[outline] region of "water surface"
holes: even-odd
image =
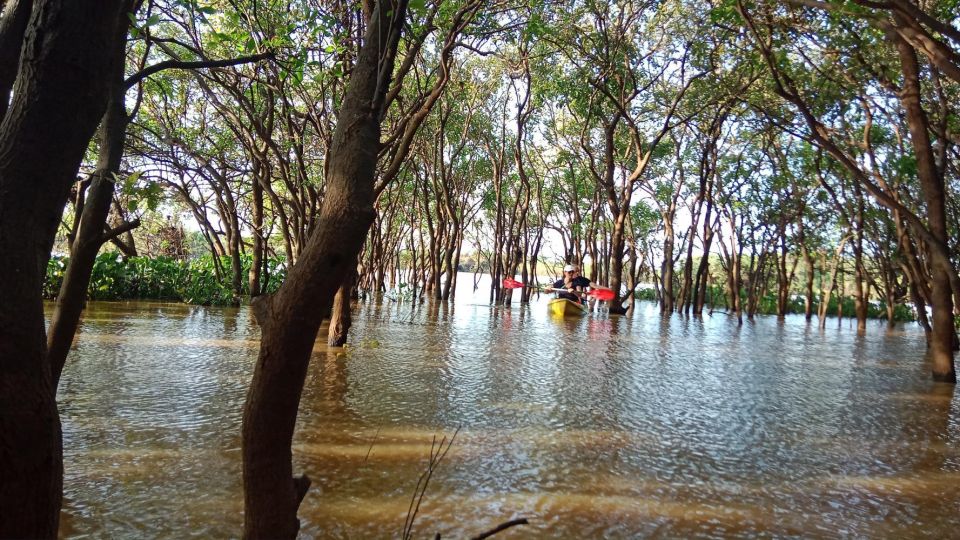
[[[528,306],[493,307],[467,289],[453,305],[368,301],[358,306],[348,348],[328,351],[319,344],[308,375],[294,445],[294,471],[307,473],[314,483],[300,510],[303,538],[399,538],[419,477],[427,468],[432,446],[454,437],[452,447],[433,472],[414,524],[414,538],[465,538],[520,516],[531,521],[495,538],[690,538],[806,537],[955,538],[960,492],[960,411],[951,386],[932,383],[921,332],[912,326],[891,332],[875,322],[862,337],[845,322],[822,331],[798,318],[763,318],[739,327],[722,313],[701,319],[662,318],[653,305],[641,304],[633,316],[617,317],[600,312],[582,319],[551,319],[542,298]],[[85,313],[78,341],[64,372],[60,394],[66,465],[63,538],[235,538],[241,534],[240,426],[242,407],[257,351],[259,331],[249,310],[149,303],[92,303]]]

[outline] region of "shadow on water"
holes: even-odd
[[[884,537],[943,538],[955,536],[955,513],[960,500],[960,407],[952,386],[930,383],[922,332],[912,327],[889,330],[871,326],[865,334],[830,324],[824,331],[798,317],[760,319],[740,325],[725,315],[690,318],[660,315],[656,306],[640,303],[632,316],[611,316],[600,310],[585,317],[557,319],[547,315],[545,296],[528,305],[489,306],[483,286],[471,297],[469,287],[456,303],[368,301],[358,307],[348,347],[329,350],[319,341],[305,387],[294,446],[295,469],[307,472],[315,482],[301,509],[304,537],[380,538],[399,536],[414,488],[434,441],[459,429],[455,445],[433,477],[414,529],[415,536],[465,537],[519,516],[532,520],[497,537]],[[66,458],[63,537],[238,537],[242,520],[239,437],[242,407],[257,352],[258,329],[249,311],[147,303],[91,304],[64,376],[60,397]]]

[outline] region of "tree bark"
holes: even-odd
[[[629,212],[622,212],[615,217],[612,233],[610,239],[611,244],[610,251],[610,266],[609,285],[614,293],[614,297],[609,306],[609,312],[613,314],[625,314],[627,310],[623,305],[623,300],[621,296],[623,269],[623,257],[625,242],[625,220],[629,219]],[[626,203],[629,204],[629,199],[625,197]]]
[[[867,276],[864,259],[864,198],[859,184],[854,183],[854,192],[855,196],[853,216],[854,232],[855,236],[852,243],[854,254],[854,285],[853,289],[858,332],[865,332],[868,313],[868,297],[869,287],[865,290],[864,286]]]
[[[341,284],[337,291],[333,302],[328,333],[328,346],[342,347],[346,342],[349,330],[352,325],[351,303],[352,293],[354,287],[358,276],[356,268],[356,263],[354,263]]]
[[[302,391],[311,354],[324,313],[330,308],[335,291],[329,285],[341,282],[355,262],[374,217],[374,185],[384,100],[394,65],[400,32],[404,24],[407,1],[399,0],[395,3],[378,2],[369,23],[363,45],[344,98],[330,152],[326,191],[322,210],[308,243],[277,294],[257,297],[252,306],[262,329],[262,342],[244,412],[242,436],[245,538],[295,538],[299,527],[296,513],[309,484],[307,477],[292,478],[292,439]]]
[[[904,40],[896,35],[891,35],[900,57],[904,83],[900,98],[907,115],[907,122],[911,136],[911,141],[917,161],[917,171],[926,204],[927,219],[933,240],[946,250],[949,243],[945,202],[945,190],[943,178],[937,170],[928,130],[928,121],[920,99],[919,67],[915,50]],[[935,259],[931,266],[931,302],[933,320],[930,352],[933,365],[933,380],[956,383],[953,353],[955,334],[951,280],[951,270],[944,267],[950,262]]]
[[[56,538],[62,494],[62,446],[60,424],[46,346],[41,286],[60,217],[83,154],[105,109],[111,57],[102,53],[112,49],[121,0],[106,0],[97,2],[42,0],[37,3],[27,26],[17,79],[9,109],[0,126],[0,249],[5,261],[0,267],[0,283],[5,295],[0,305],[0,449],[0,537]]]
[[[674,241],[673,216],[672,214],[664,214],[664,235],[663,258],[661,269],[661,289],[662,293],[661,304],[661,313],[668,314],[672,312],[674,308],[674,290],[673,286],[674,278],[673,264],[674,246]]]
[[[933,329],[930,335],[930,353],[933,366],[933,380],[954,383],[956,379],[953,356],[953,345],[957,341],[953,320],[952,281],[960,281],[952,264],[946,228],[945,193],[943,179],[938,173],[928,130],[929,123],[921,104],[917,51],[895,28],[885,27],[888,38],[897,51],[903,75],[903,88],[897,93],[905,113],[917,164],[917,174],[922,188],[926,214],[926,223],[901,205],[896,199],[872,181],[871,176],[833,142],[832,136],[797,92],[789,75],[778,68],[771,48],[758,32],[752,17],[747,13],[742,2],[737,1],[737,10],[747,23],[774,77],[775,92],[796,106],[810,128],[810,140],[828,152],[852,174],[856,181],[883,206],[900,213],[910,226],[911,230],[926,243],[930,260],[930,301],[934,317]],[[905,24],[901,14],[893,12],[894,19]]]
[[[805,229],[802,214],[798,220],[798,241],[804,263],[805,272],[804,291],[805,300],[804,307],[805,321],[810,322],[812,318],[814,295],[814,290],[815,266],[814,259],[806,242]]]
[[[830,271],[829,277],[827,279],[827,288],[821,292],[820,304],[818,310],[819,328],[824,329],[826,325],[826,319],[828,311],[828,305],[837,282],[837,276],[842,259],[842,253],[845,245],[850,237],[844,237],[837,247]],[[838,309],[842,311],[843,292],[841,288],[838,301]],[[838,317],[843,312],[838,311]]]
[[[264,211],[263,190],[259,176],[263,166],[255,166],[254,175],[255,179],[252,188],[252,229],[253,234],[252,247],[252,260],[248,275],[248,286],[251,299],[256,297],[264,292],[261,288],[266,288],[266,282],[261,286],[261,279],[264,274],[262,270],[267,258],[266,253],[267,242],[264,237]]]
[[[0,120],[6,115],[10,96],[17,74],[24,35],[34,2],[30,0],[7,0],[3,6],[3,15],[0,19]]]
[[[115,58],[109,78],[110,87],[107,109],[101,121],[98,135],[100,152],[96,169],[92,176],[90,185],[71,247],[71,254],[57,298],[49,329],[47,345],[53,384],[56,389],[79,323],[96,255],[109,237],[103,233],[113,198],[116,175],[120,170],[129,119],[124,104],[123,72],[126,37],[129,21],[124,17],[117,25],[115,37],[110,52]]]

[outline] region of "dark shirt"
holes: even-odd
[[[573,288],[583,293],[589,285],[590,287],[591,281],[583,276],[578,276],[571,281],[571,283]],[[583,303],[586,299],[565,291],[561,292],[558,292],[558,298],[563,298]],[[564,279],[555,281],[552,287],[555,289],[565,289],[570,288],[565,285]]]

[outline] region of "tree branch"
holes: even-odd
[[[186,61],[174,60],[168,60],[147,67],[126,79],[124,86],[125,90],[130,88],[144,79],[154,74],[167,69],[183,69],[190,70],[219,67],[226,67],[254,62],[258,62],[267,59],[271,59],[275,57],[275,53],[271,51],[260,54],[229,59],[219,60]]]
[[[122,234],[132,230],[140,226],[141,222],[140,218],[137,218],[131,221],[126,221],[117,227],[105,230],[100,238],[100,245],[104,244],[119,237]]]

